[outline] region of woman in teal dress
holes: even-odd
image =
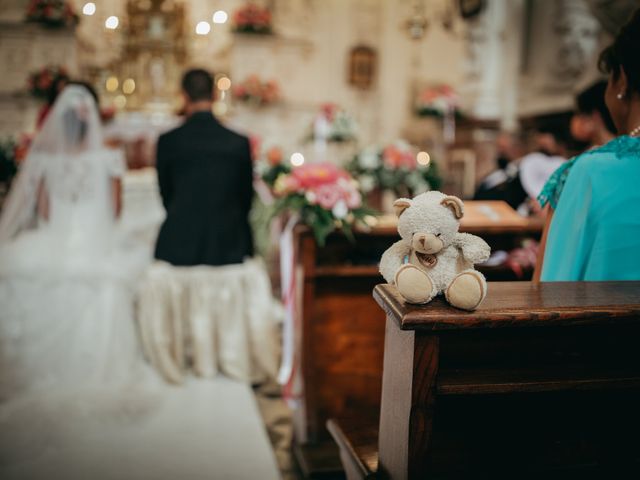
[[[640,43],[640,10],[638,10],[609,47],[601,55],[601,66],[610,75],[604,98],[620,136],[601,147],[586,152],[561,167],[551,178],[541,194],[541,203],[548,202],[556,208],[547,235],[541,281],[577,281],[640,280],[640,128],[640,57],[637,53],[637,47]]]

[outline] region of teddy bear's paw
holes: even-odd
[[[487,288],[485,279],[479,272],[472,270],[461,273],[455,277],[445,292],[446,299],[452,306],[466,310],[473,310],[477,308],[485,297]]]
[[[415,304],[423,304],[429,302],[435,295],[433,283],[427,274],[413,265],[408,264],[402,266],[395,275],[395,282],[399,292],[407,302]]]

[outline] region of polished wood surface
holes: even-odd
[[[475,312],[466,312],[450,307],[442,298],[438,298],[426,306],[418,306],[405,303],[393,285],[380,285],[375,287],[374,296],[380,307],[404,329],[445,330],[449,329],[542,326],[600,323],[604,321],[621,321],[634,318],[640,315],[640,282],[563,282],[534,284],[530,282],[495,282],[490,285],[486,299]]]
[[[378,271],[378,262],[383,252],[399,238],[396,229],[375,228],[370,231],[356,231],[353,243],[341,234],[330,234],[324,247],[317,246],[310,229],[299,225],[294,232],[294,244],[300,281],[300,325],[297,364],[303,390],[294,410],[295,444],[309,446],[295,450],[304,455],[325,442],[332,442],[325,425],[328,418],[347,418],[365,413],[377,415],[380,407],[385,323],[385,312],[379,308],[371,294],[375,286],[383,281]],[[494,234],[480,234],[495,248],[510,248],[517,245],[523,233],[522,229]],[[490,269],[486,274],[488,279],[504,278],[505,270]],[[309,459],[301,462],[308,466],[315,463]]]
[[[541,234],[544,222],[543,218],[534,217],[528,218],[522,217],[505,202],[501,201],[464,201],[465,211],[460,223],[460,231],[479,235],[512,234],[533,234],[537,236]],[[397,216],[390,214],[386,214],[378,217],[374,225],[369,232],[374,235],[385,235],[397,233]]]
[[[378,478],[403,479],[442,478],[633,478],[640,476],[640,409],[640,349],[636,348],[640,332],[640,282],[607,282],[603,283],[551,283],[539,285],[512,283],[490,283],[486,305],[475,312],[461,312],[443,304],[418,307],[404,305],[393,288],[383,284],[375,289],[376,300],[387,312],[381,405],[378,432],[370,431],[374,423],[354,429],[355,420],[336,420],[331,432],[340,432],[342,462],[365,463],[365,458],[378,458]],[[378,442],[377,457],[371,446]],[[349,478],[370,478],[355,475]]]
[[[345,471],[348,480],[357,479],[368,479],[375,478],[378,467],[378,454],[377,439],[378,431],[375,419],[372,421],[345,421],[339,422],[332,420],[327,421],[327,428],[338,445],[341,451],[345,452],[341,457]]]

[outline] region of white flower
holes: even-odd
[[[317,199],[317,197],[315,193],[311,191],[307,191],[305,195],[306,200],[310,203],[313,204],[315,204]]]
[[[347,216],[348,212],[348,208],[344,200],[339,200],[334,206],[332,209],[332,213],[335,217],[339,219],[343,219]]]
[[[377,148],[373,147],[368,147],[363,150],[358,156],[358,162],[361,168],[366,170],[370,170],[374,169],[378,167],[380,163],[380,157]]]
[[[376,184],[376,182],[375,178],[371,175],[362,175],[358,177],[358,180],[361,188],[363,192],[367,193],[371,191],[375,188]]]

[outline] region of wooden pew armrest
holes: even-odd
[[[362,422],[338,421],[330,418],[327,422],[327,428],[336,442],[340,450],[340,455],[348,480],[355,480],[379,478],[376,473],[378,468],[378,425],[374,422],[366,423]]]

